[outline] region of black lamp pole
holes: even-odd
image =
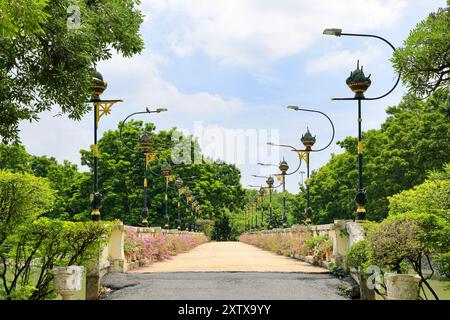
[[[383,98],[392,92],[398,84],[400,80],[400,74],[398,74],[396,82],[390,90],[384,94],[373,98],[368,98],[364,96],[364,92],[368,89],[371,84],[370,75],[366,77],[363,71],[363,67],[359,68],[359,60],[357,64],[357,69],[350,73],[350,76],[347,78],[346,82],[349,87],[356,95],[352,98],[332,98],[332,100],[358,100],[358,149],[358,188],[355,200],[357,206],[355,222],[364,222],[366,219],[366,213],[365,204],[367,203],[366,194],[363,185],[362,164],[363,166],[363,147],[361,123],[362,123],[361,104],[361,100],[375,100]],[[387,40],[377,35],[365,34],[343,33],[341,29],[335,28],[330,28],[323,31],[324,35],[344,36],[367,37],[379,39],[389,45],[394,52],[397,49]]]
[[[183,180],[179,179],[178,178],[175,182],[175,185],[177,189],[178,193],[177,213],[178,213],[177,225],[177,229],[181,230],[181,197],[183,184]]]
[[[90,196],[90,200],[92,208],[91,217],[93,221],[99,221],[101,217],[100,211],[102,207],[101,200],[102,202],[102,196],[99,191],[98,182],[98,157],[99,153],[98,140],[98,124],[102,116],[110,115],[111,108],[115,103],[124,101],[122,100],[101,100],[100,95],[107,89],[107,82],[103,80],[103,76],[97,71],[93,77],[93,96],[90,102],[92,102],[94,106],[94,128],[93,163],[94,167],[93,169],[94,181],[93,192]]]
[[[151,140],[145,132],[141,136],[138,142],[144,155],[144,180],[143,184],[144,188],[144,203],[142,211],[142,222],[143,226],[148,227],[148,219],[149,215],[148,210],[148,174],[149,164],[156,156],[158,152],[150,152],[149,148],[151,144]],[[155,110],[150,110],[146,107],[146,111],[139,112],[135,112],[130,114],[120,123],[119,136],[121,142],[123,146],[131,152],[135,152],[135,150],[128,147],[125,143],[123,139],[122,132],[123,126],[129,118],[135,115],[141,114],[160,113],[168,110],[164,108],[159,108]]]
[[[144,134],[139,138],[139,143],[141,146],[144,156],[144,204],[142,212],[142,218],[143,218],[142,222],[144,226],[148,226],[148,216],[149,218],[148,209],[148,203],[147,199],[148,195],[148,174],[147,176],[148,159],[149,149],[151,142],[150,138],[145,134]]]
[[[307,224],[311,223],[312,211],[310,200],[310,187],[312,182],[310,178],[310,153],[322,151],[329,147],[334,139],[335,134],[335,130],[334,125],[332,121],[329,116],[322,112],[317,110],[301,108],[297,106],[289,106],[286,108],[296,111],[303,111],[315,113],[318,113],[322,115],[327,118],[332,128],[332,136],[330,140],[326,146],[320,149],[313,150],[311,147],[315,144],[316,140],[315,136],[313,137],[309,131],[309,128],[307,128],[307,132],[301,136],[301,143],[305,146],[305,150],[298,150],[291,145],[277,144],[270,142],[266,143],[273,146],[286,147],[291,148],[291,150],[297,153],[300,159],[300,160],[304,160],[307,166],[307,180],[305,181],[307,193],[307,207],[305,211],[305,221]],[[299,166],[295,172],[300,168],[300,164]]]
[[[261,201],[261,221],[260,225],[263,230],[264,226],[264,194],[264,189],[265,188],[261,187],[259,192],[259,196]]]
[[[164,212],[165,228],[169,228],[169,223],[170,221],[168,213],[168,189],[170,170],[171,169],[169,165],[170,164],[164,164],[161,169],[161,171],[163,175],[165,184],[164,203]]]

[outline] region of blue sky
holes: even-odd
[[[241,170],[243,185],[264,183],[262,179],[252,178],[252,174],[264,175],[276,173],[278,169],[256,166],[257,162],[278,163],[284,156],[292,168],[296,168],[298,161],[296,155],[287,149],[269,148],[265,143],[270,140],[301,147],[300,138],[307,126],[317,137],[317,147],[325,145],[330,137],[331,129],[326,119],[318,115],[287,110],[286,105],[297,105],[322,111],[331,117],[336,127],[336,139],[330,148],[311,157],[311,168],[316,169],[328,162],[330,154],[342,152],[335,142],[347,136],[357,134],[356,103],[331,101],[330,97],[352,97],[344,82],[359,60],[366,74],[371,74],[372,84],[365,96],[375,96],[388,90],[394,83],[395,75],[388,60],[393,52],[385,43],[375,39],[324,36],[321,31],[328,27],[342,28],[344,32],[376,34],[386,38],[397,47],[401,45],[411,29],[431,12],[447,5],[445,0],[350,0],[346,1],[256,0],[142,0],[141,8],[146,16],[141,29],[146,48],[141,55],[128,59],[115,54],[112,60],[99,63],[98,68],[108,83],[108,89],[101,97],[105,99],[124,99],[123,103],[114,106],[111,114],[101,120],[99,134],[113,128],[130,113],[163,106],[169,108],[168,112],[138,119],[154,121],[160,130],[175,127],[198,136],[204,152],[212,157],[236,163]],[[30,153],[40,155],[52,155],[60,161],[66,159],[80,165],[79,149],[88,149],[93,139],[92,114],[87,114],[79,123],[63,117],[53,117],[59,111],[55,108],[52,112],[44,113],[39,123],[21,123],[21,138]],[[381,100],[363,102],[363,130],[378,128],[386,117],[385,110],[387,106],[397,104],[406,90],[400,85],[392,94]],[[288,192],[297,192],[300,174],[295,174],[287,179]]]

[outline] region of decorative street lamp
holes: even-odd
[[[272,193],[274,180],[272,176],[269,176],[266,181],[267,184],[269,189],[269,217],[268,226],[269,230],[272,229]]]
[[[149,149],[151,144],[151,140],[145,133],[140,137],[139,141],[142,151],[144,155],[144,204],[142,212],[142,219],[143,217],[142,223],[144,226],[148,226],[148,216],[149,218],[148,209],[147,198],[148,194],[147,187],[148,189],[147,169],[148,165],[147,154],[149,153]]]
[[[307,207],[305,213],[306,221],[307,225],[311,223],[312,211],[310,203],[310,189],[312,182],[310,178],[310,157],[311,147],[315,144],[316,140],[315,136],[313,137],[309,131],[309,129],[307,126],[307,131],[303,136],[302,134],[301,141],[302,143],[305,147],[305,160],[307,167],[306,173],[307,177],[305,184],[306,184],[307,196]]]
[[[268,179],[266,181],[267,187],[265,187],[269,189],[269,219],[267,228],[270,229],[272,229],[273,225],[272,224],[273,221],[272,216],[272,195],[274,180],[272,176],[273,175],[267,176],[263,176],[253,175],[251,176],[260,178],[264,178]]]
[[[143,153],[144,157],[144,203],[142,211],[142,223],[144,227],[148,227],[148,216],[149,218],[148,209],[148,175],[149,163],[155,160],[158,152],[150,152],[151,141],[150,137],[144,132],[140,137],[138,141],[140,148]],[[150,110],[146,107],[146,111],[140,112],[136,112],[129,115],[121,122],[119,131],[119,135],[122,145],[131,152],[134,153],[136,150],[128,147],[125,143],[122,136],[122,132],[123,126],[129,118],[137,114],[141,114],[160,113],[168,110],[164,108],[159,108],[155,110]]]
[[[180,230],[181,230],[181,196],[184,190],[183,189],[183,180],[179,179],[178,178],[175,182],[175,185],[178,192],[178,201],[177,208],[178,212],[177,225],[177,229]]]
[[[256,188],[260,188],[258,192],[253,199],[253,201],[256,201],[256,203],[260,203],[261,216],[259,225],[262,230],[264,227],[264,208],[263,204],[264,194],[264,187],[260,186],[252,185],[248,185],[248,187]],[[257,209],[256,207],[256,215],[257,213],[258,207]]]
[[[288,174],[287,171],[289,167],[287,163],[283,157],[283,160],[279,163],[278,167],[281,172],[280,174],[276,174],[277,178],[281,179],[282,190],[283,196],[283,205],[282,224],[284,229],[287,225],[286,206],[286,187],[285,183],[286,179],[286,175],[290,175],[296,172],[300,167],[301,162],[299,163],[299,167],[293,172]],[[269,166],[277,166],[270,164],[258,163],[258,165]]]
[[[258,195],[259,199],[260,197],[261,204],[260,209],[261,207],[261,221],[260,226],[263,230],[264,226],[264,205],[263,201],[265,192],[265,189],[262,187],[261,186]]]
[[[365,190],[363,186],[362,167],[362,157],[363,151],[362,132],[361,125],[362,121],[361,110],[361,100],[375,100],[383,98],[392,92],[398,84],[400,79],[400,73],[398,74],[397,79],[393,87],[386,93],[380,96],[372,98],[365,97],[364,92],[368,89],[371,84],[370,75],[366,77],[363,71],[363,67],[359,68],[359,59],[358,61],[356,70],[352,71],[346,81],[346,82],[349,87],[356,95],[352,98],[332,98],[332,100],[358,100],[358,146],[357,150],[358,154],[358,187],[355,200],[357,206],[355,222],[364,222],[366,219],[366,214],[365,205],[367,202]],[[377,35],[363,34],[343,33],[341,29],[335,28],[330,29],[325,29],[322,33],[326,35],[343,36],[370,37],[379,39],[386,43],[396,52],[396,49],[389,41]]]
[[[310,153],[322,151],[329,147],[334,139],[335,134],[335,130],[334,125],[331,119],[324,113],[320,111],[311,109],[307,109],[301,108],[297,106],[289,106],[286,108],[296,111],[304,111],[309,112],[318,113],[326,117],[330,123],[332,128],[332,136],[328,144],[324,147],[320,149],[314,150],[311,147],[315,144],[316,140],[315,136],[311,134],[308,127],[306,133],[302,135],[301,140],[302,144],[304,145],[305,149],[299,150],[294,147],[290,145],[275,144],[269,141],[267,144],[273,146],[287,147],[298,154],[300,161],[303,159],[307,166],[307,178],[305,182],[307,193],[307,207],[305,211],[305,221],[307,224],[311,223],[312,209],[310,203],[310,187],[312,183],[310,176]]]
[[[165,206],[164,212],[165,228],[169,228],[169,224],[168,205],[168,186],[171,179],[174,177],[170,175],[170,172],[171,168],[169,164],[165,162],[161,168],[161,171],[164,178],[165,185],[164,204],[164,208]]]
[[[181,215],[181,197],[184,193],[185,196],[187,188],[184,188],[184,183],[183,179],[192,179],[198,177],[196,176],[191,176],[189,177],[182,177],[184,178],[178,177],[175,181],[175,185],[178,195],[178,201],[177,205],[178,215],[177,222],[176,220],[178,230],[181,230],[182,226]]]
[[[279,165],[279,170],[281,171],[282,183],[283,203],[283,211],[282,222],[283,228],[286,228],[287,224],[286,207],[286,190],[285,179],[286,173],[289,168],[288,164],[287,163],[283,157],[283,159]]]
[[[97,71],[93,77],[93,95],[91,101],[94,106],[94,141],[93,150],[94,166],[93,170],[94,178],[94,185],[93,192],[90,196],[90,201],[92,208],[91,215],[92,221],[99,221],[101,216],[100,211],[102,207],[101,200],[102,202],[102,197],[98,187],[98,159],[99,151],[97,139],[98,124],[101,118],[109,114],[112,106],[118,102],[124,101],[119,99],[113,100],[101,100],[100,95],[107,89],[107,82],[103,80],[103,76]]]

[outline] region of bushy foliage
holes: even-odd
[[[57,295],[53,289],[53,276],[52,269],[57,266],[80,265],[87,267],[87,262],[98,254],[99,246],[106,242],[112,229],[113,223],[77,222],[69,222],[56,219],[40,218],[35,220],[30,224],[23,224],[18,227],[13,234],[9,235],[0,248],[0,281],[2,285],[0,291],[0,296],[5,299],[29,299],[33,300],[52,299]]]
[[[370,130],[363,133],[364,152],[363,173],[368,202],[366,206],[368,220],[378,222],[387,217],[389,210],[389,204],[388,197],[409,189],[424,182],[427,177],[427,172],[434,170],[440,170],[444,164],[450,162],[450,124],[448,120],[450,114],[449,91],[441,89],[435,92],[425,100],[419,100],[410,95],[406,95],[399,105],[387,107],[388,117],[379,130]],[[313,211],[313,223],[318,224],[330,223],[335,219],[352,219],[356,208],[354,200],[357,187],[358,176],[357,155],[357,139],[353,137],[348,137],[337,143],[346,151],[337,155],[333,155],[327,164],[312,173],[311,199]],[[302,186],[298,195],[298,206],[303,209],[306,205],[305,191]],[[425,207],[417,201],[414,205]],[[429,194],[433,198],[438,195]]]
[[[105,1],[35,0],[1,0],[0,5],[0,42],[2,46],[0,53],[0,110],[0,135],[4,142],[18,141],[19,122],[24,120],[37,121],[40,112],[59,106],[61,111],[78,120],[92,108],[88,103],[92,94],[92,78],[95,65],[100,61],[111,58],[113,49],[124,56],[129,57],[143,50],[143,41],[138,29],[144,18],[138,8],[139,0]],[[69,25],[71,20],[76,17],[78,12],[80,25],[72,29]],[[72,12],[67,9],[74,8]]]
[[[52,208],[54,201],[54,192],[50,187],[48,180],[43,178],[39,178],[27,173],[14,173],[7,171],[0,171],[0,245],[22,225],[29,225],[32,221]]]
[[[354,268],[361,268],[361,272],[367,267],[370,260],[370,242],[367,240],[360,240],[355,243],[350,247],[345,256],[345,265],[347,269]]]
[[[124,249],[126,257],[130,261],[134,261],[138,260],[148,264],[157,261],[162,261],[171,259],[171,256],[174,256],[180,253],[186,252],[203,243],[205,243],[209,240],[208,237],[203,234],[163,234],[161,231],[153,235],[149,235],[144,233],[138,233],[136,228],[132,227],[127,227],[126,231]]]
[[[416,25],[404,42],[402,47],[395,51],[391,60],[396,71],[401,73],[403,83],[405,84],[410,92],[420,97],[427,96],[432,92],[439,88],[444,88],[449,89],[450,71],[450,55],[448,43],[450,43],[450,35],[449,31],[450,17],[450,7],[441,8],[436,12],[431,13],[427,18]],[[450,0],[446,3],[450,6]]]
[[[327,253],[332,252],[333,248],[332,241],[326,236],[321,236],[313,237],[310,231],[304,226],[293,226],[295,227],[293,231],[289,233],[245,233],[240,235],[239,240],[244,243],[250,244],[275,253],[286,256],[295,256],[293,255],[303,256],[312,255],[317,262],[327,260]]]

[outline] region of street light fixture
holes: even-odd
[[[287,224],[286,205],[286,175],[290,175],[296,172],[300,167],[301,163],[300,161],[299,166],[294,172],[290,173],[286,173],[289,168],[289,167],[287,163],[283,157],[283,159],[278,165],[261,163],[259,161],[258,165],[267,166],[274,166],[278,167],[281,172],[280,174],[274,175],[281,179],[282,190],[283,196],[283,207],[282,222],[283,228],[285,228]]]
[[[90,196],[90,201],[92,208],[91,215],[92,221],[99,221],[101,217],[100,209],[102,208],[102,197],[98,187],[98,160],[99,150],[97,138],[98,125],[101,118],[111,113],[111,107],[116,103],[124,101],[120,99],[112,100],[101,100],[100,95],[107,89],[107,82],[104,80],[102,75],[97,71],[93,77],[93,95],[90,101],[94,106],[94,135],[93,156],[94,160],[93,164],[94,184],[93,192]]]
[[[267,228],[271,230],[273,226],[272,225],[273,220],[272,217],[272,195],[274,180],[272,176],[273,175],[267,176],[252,175],[253,177],[262,178],[267,178],[266,183],[268,187],[267,187],[269,190],[269,219]]]
[[[307,112],[318,113],[322,115],[327,118],[332,128],[332,136],[330,140],[326,146],[322,148],[313,150],[311,147],[315,144],[316,140],[315,136],[311,134],[308,127],[306,133],[302,135],[301,140],[302,144],[304,145],[305,149],[299,150],[294,147],[290,145],[280,144],[276,144],[269,142],[266,144],[273,146],[287,147],[298,154],[300,161],[303,159],[307,166],[307,178],[305,182],[307,193],[307,207],[305,211],[305,221],[307,224],[311,223],[312,209],[310,203],[310,187],[312,182],[309,176],[310,174],[310,153],[322,151],[328,148],[331,144],[334,139],[335,133],[335,128],[333,123],[329,116],[322,112],[317,110],[301,108],[300,107],[291,105],[286,108],[296,111],[303,111]]]
[[[355,222],[364,222],[366,219],[366,214],[365,205],[367,202],[365,190],[363,186],[362,167],[362,157],[363,151],[362,132],[361,125],[362,121],[361,110],[361,100],[378,100],[390,94],[397,86],[400,80],[400,73],[398,73],[397,80],[391,89],[384,94],[373,98],[365,97],[364,93],[371,84],[370,75],[366,77],[363,71],[363,67],[359,68],[359,61],[358,59],[357,69],[350,73],[350,76],[347,78],[346,82],[349,87],[356,95],[352,98],[332,98],[332,100],[358,100],[358,146],[357,150],[358,154],[358,187],[355,200],[357,206]],[[390,46],[393,51],[397,49],[387,40],[377,35],[365,34],[343,33],[341,29],[325,29],[323,33],[326,35],[347,36],[366,37],[376,38],[383,41]]]
[[[171,166],[167,163],[164,163],[161,168],[161,171],[164,178],[165,185],[164,204],[164,212],[165,228],[169,229],[169,224],[168,205],[168,185],[173,176],[170,175]]]
[[[144,205],[142,211],[142,223],[144,227],[148,227],[148,219],[149,215],[148,210],[148,175],[149,163],[153,161],[157,157],[158,152],[151,152],[150,148],[152,141],[150,137],[144,132],[140,137],[138,141],[140,148],[143,153],[144,157],[144,180],[143,184],[144,188]],[[129,118],[135,115],[140,114],[161,113],[168,110],[164,108],[159,108],[155,110],[150,110],[146,107],[146,111],[140,112],[136,112],[132,113],[125,118],[120,124],[119,137],[123,146],[131,152],[137,151],[128,147],[123,140],[122,133],[123,126]]]
[[[147,189],[148,187],[148,183],[147,168],[148,164],[146,155],[149,153],[149,149],[151,144],[151,140],[145,133],[140,137],[139,141],[142,151],[144,155],[144,206],[142,212],[142,218],[143,218],[142,222],[144,226],[148,226],[148,216],[149,218],[148,209],[147,199],[148,193]]]

